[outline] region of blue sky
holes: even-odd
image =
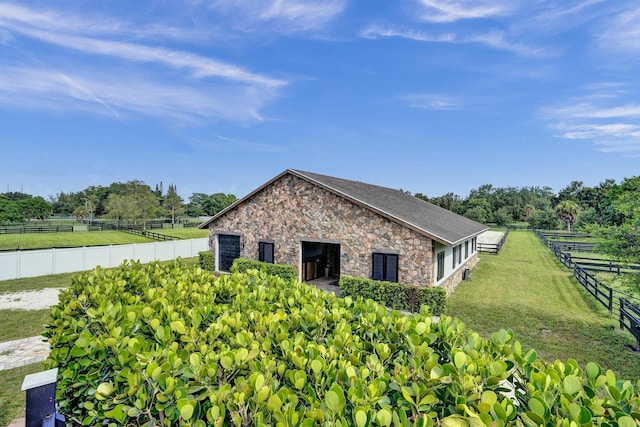
[[[548,186],[557,191],[576,179],[591,187],[608,178],[619,180],[640,174],[640,3],[634,1],[454,0],[327,0],[91,1],[76,0],[0,2],[0,191],[18,191],[45,196],[139,178],[150,185],[174,183],[185,200],[192,192],[245,194],[289,167],[438,196],[451,191],[465,197],[470,189],[489,183],[499,187]]]

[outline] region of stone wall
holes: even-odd
[[[434,282],[434,273],[432,240],[406,227],[391,221],[373,212],[293,175],[286,174],[210,224],[210,241],[215,242],[216,234],[239,233],[241,241],[241,257],[258,259],[258,241],[267,240],[275,242],[274,262],[292,265],[299,271],[301,259],[301,241],[321,241],[340,244],[340,274],[371,278],[372,252],[387,252],[399,254],[398,282],[430,287]]]
[[[468,268],[468,269],[472,269],[479,261],[478,253],[476,252],[464,263],[452,273],[449,277],[442,281],[442,282],[439,286],[443,287],[447,291],[447,296],[451,296],[458,284],[462,281],[463,271]]]

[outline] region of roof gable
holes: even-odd
[[[216,215],[199,227],[203,228],[250,198],[269,185],[287,174],[291,174],[321,187],[352,202],[363,206],[391,220],[397,222],[448,246],[453,246],[484,231],[489,227],[398,190],[355,181],[347,180],[298,170],[288,169]]]

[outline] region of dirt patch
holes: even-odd
[[[60,288],[46,288],[38,291],[29,291],[19,292],[0,294],[0,309],[10,310],[11,309],[36,310],[45,309],[57,304],[59,293],[62,289]]]

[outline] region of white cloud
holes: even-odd
[[[151,40],[146,44],[122,41],[122,37],[140,40],[141,30],[131,31],[133,24],[110,19],[84,18],[70,12],[44,11],[0,3],[0,26],[14,38],[0,37],[10,43],[21,43],[17,38],[29,37],[48,46],[42,52],[30,51],[20,66],[16,59],[1,62],[4,71],[0,74],[0,105],[9,105],[15,108],[44,109],[71,111],[76,110],[118,117],[134,112],[145,115],[197,122],[206,119],[249,122],[263,119],[258,111],[270,100],[276,98],[279,90],[286,85],[286,81],[249,71],[243,67],[190,51],[163,47],[160,40]],[[149,27],[149,36],[161,27]],[[70,50],[62,54],[51,47]]]
[[[461,108],[461,103],[453,97],[447,95],[439,94],[424,93],[422,94],[413,94],[404,96],[400,99],[407,102],[410,107],[414,108],[430,110],[451,110]]]
[[[246,141],[221,135],[216,135],[212,138],[207,140],[198,139],[194,139],[188,142],[193,148],[200,149],[226,152],[240,150],[267,153],[285,152],[285,147],[268,144]]]
[[[640,53],[640,6],[623,10],[616,14],[611,18],[605,21],[603,29],[597,37],[600,47],[606,51],[614,51],[617,53],[630,54],[635,55]]]
[[[509,40],[507,36],[504,32],[498,31],[469,35],[462,35],[452,32],[437,34],[431,34],[418,30],[405,28],[401,29],[388,26],[372,25],[359,33],[361,37],[370,39],[389,38],[397,37],[421,42],[466,44],[473,43],[482,44],[492,49],[507,51],[526,57],[548,57],[554,53],[546,49],[538,48]]]
[[[515,53],[521,56],[532,57],[546,57],[553,56],[553,52],[547,49],[539,48],[527,45],[523,43],[516,42],[509,40],[506,34],[501,31],[492,31],[485,33],[471,36],[466,39],[470,42],[480,43],[494,49],[507,51]]]
[[[134,113],[191,123],[203,123],[221,119],[239,122],[247,122],[263,120],[258,112],[261,107],[275,95],[266,91],[257,91],[241,85],[214,85],[198,86],[164,83],[148,77],[122,79],[117,72],[110,73],[111,77],[106,77],[103,73],[92,75],[73,72],[15,68],[4,70],[0,77],[0,104],[25,109],[75,110],[119,118]]]
[[[0,26],[13,27],[13,28],[21,26],[33,29],[46,29],[47,31],[71,34],[83,34],[95,36],[106,35],[114,36],[118,35],[143,39],[151,38],[155,39],[200,40],[211,36],[210,30],[201,31],[165,25],[158,22],[150,24],[127,22],[104,16],[81,16],[69,10],[58,12],[54,10],[35,10],[11,3],[0,3]]]
[[[509,2],[501,0],[418,0],[418,3],[423,7],[424,11],[421,16],[423,20],[431,22],[442,23],[454,22],[463,19],[476,19],[507,15],[511,13],[514,2]]]
[[[322,29],[343,11],[345,7],[346,0],[322,0],[318,1],[302,0],[216,0],[211,4],[214,8],[227,14],[240,26],[253,31],[256,26],[266,23],[272,25],[271,29],[279,33],[288,34],[297,32]]]
[[[552,129],[557,132],[554,136],[565,139],[590,141],[600,151],[608,153],[615,153],[628,157],[635,157],[640,156],[640,105],[630,102],[625,102],[626,94],[626,87],[618,83],[604,82],[586,86],[590,91],[587,95],[575,99],[571,102],[564,105],[541,110],[542,116],[549,122]],[[607,97],[602,94],[607,93],[607,89],[612,90]]]
[[[448,33],[436,35],[431,35],[422,31],[410,29],[397,29],[389,27],[385,27],[376,25],[373,25],[360,32],[361,37],[370,39],[387,38],[396,37],[425,42],[452,42],[456,40],[456,33]]]

